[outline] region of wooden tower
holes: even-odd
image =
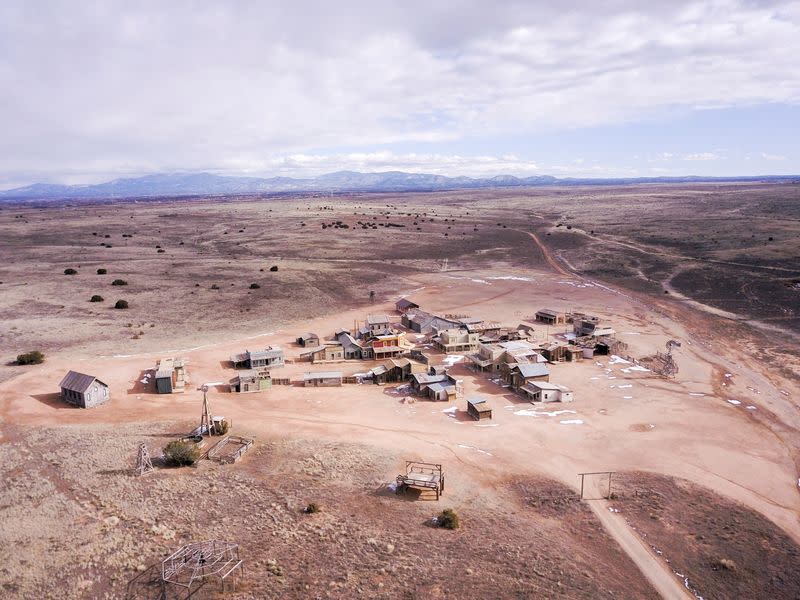
[[[137,456],[136,467],[135,469],[138,476],[154,471],[154,468],[148,452],[146,444],[144,442],[140,442]]]

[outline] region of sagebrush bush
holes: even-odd
[[[104,300],[105,299],[101,296],[96,294],[90,298],[90,302],[103,302]]]
[[[270,268],[271,273],[272,272],[277,272],[278,270],[278,266],[274,265]]]
[[[303,512],[307,514],[312,514],[320,512],[321,508],[320,507],[317,503],[313,502],[311,502],[304,508]]]
[[[64,274],[67,275],[75,275],[77,274],[77,270],[73,268],[68,268],[64,270]]]
[[[460,524],[458,514],[453,510],[448,508],[442,511],[437,518],[437,523],[439,527],[452,530],[457,529]]]
[[[43,363],[45,358],[43,353],[37,350],[36,351],[32,351],[18,355],[16,360],[17,364],[22,365],[26,365],[39,364]]]
[[[125,300],[119,299],[121,300],[117,300],[114,306],[115,309],[128,309],[129,307],[129,303]]]
[[[179,440],[175,440],[168,443],[163,452],[165,461],[168,465],[175,466],[187,466],[195,464],[200,456],[200,450],[197,445],[191,442]]]
[[[113,286],[123,286],[128,285],[127,281],[120,279],[115,279],[112,283]]]
[[[107,269],[103,268],[98,268],[97,270],[97,274],[99,275],[103,275],[107,274]]]
[[[257,283],[251,283],[249,287],[251,289],[259,289],[261,286]]]

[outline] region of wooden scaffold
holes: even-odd
[[[136,467],[135,468],[136,475],[141,476],[147,473],[153,472],[154,468],[148,452],[146,444],[144,442],[140,442],[137,455]]]

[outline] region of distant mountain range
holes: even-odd
[[[567,178],[560,179],[548,175],[525,177],[503,175],[487,178],[456,177],[395,171],[375,173],[362,173],[350,171],[341,171],[312,178],[300,179],[284,177],[263,178],[222,176],[206,173],[182,174],[157,174],[134,178],[123,178],[100,184],[84,185],[36,184],[0,192],[0,200],[24,199],[31,200],[144,198],[186,196],[225,196],[301,192],[401,192],[562,185],[610,185],[636,183],[767,182],[800,181],[800,176],[764,176],[720,178],[702,177],[615,178],[605,179]]]

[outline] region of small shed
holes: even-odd
[[[471,398],[467,400],[467,412],[473,419],[478,421],[492,418],[492,409],[489,407],[484,398]]]
[[[342,372],[336,371],[332,371],[326,372],[305,373],[303,377],[304,386],[323,387],[341,386],[343,377]]]
[[[569,402],[573,401],[573,394],[570,389],[562,385],[541,381],[531,381],[522,386],[519,390],[532,402]]]
[[[186,375],[185,365],[186,361],[182,359],[164,358],[157,362],[155,379],[157,393],[177,393],[185,391]]]
[[[419,308],[418,304],[412,301],[407,298],[401,298],[395,303],[396,311],[402,314],[410,310]]]
[[[84,374],[70,370],[62,380],[60,384],[62,400],[68,403],[83,408],[90,408],[106,402],[110,397],[109,389],[108,385],[91,375]]]
[[[536,321],[550,325],[565,324],[567,318],[565,313],[551,309],[542,309],[536,312],[535,317]]]
[[[300,346],[305,347],[315,347],[319,345],[319,337],[316,333],[307,332],[298,337],[296,341]]]

